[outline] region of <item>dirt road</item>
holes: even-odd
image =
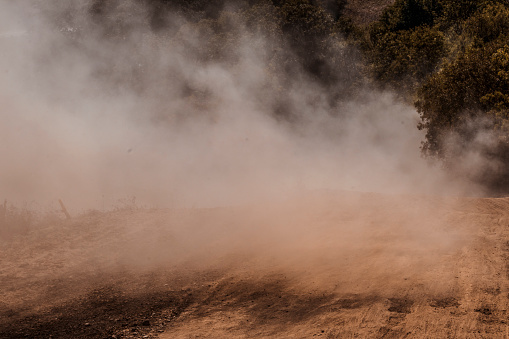
[[[342,192],[338,193],[316,193],[282,202],[241,207],[205,209],[125,210],[106,213],[95,212],[67,221],[61,221],[2,242],[0,246],[0,338],[253,338],[311,338],[503,338],[508,337],[509,269],[509,199],[442,198]]]

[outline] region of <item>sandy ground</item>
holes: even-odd
[[[293,338],[508,338],[509,268],[509,199],[446,198],[386,195],[367,193],[327,193],[321,192],[281,202],[229,208],[157,210],[137,209],[104,213],[94,212],[34,229],[30,233],[3,240],[0,244],[0,338],[18,338]]]

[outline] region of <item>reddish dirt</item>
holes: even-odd
[[[352,193],[330,194],[323,193],[289,201],[248,207],[168,210],[127,210],[104,213],[89,213],[68,221],[61,221],[3,241],[0,246],[0,338],[246,338],[250,337],[335,338],[365,337],[376,338],[503,338],[508,336],[509,228],[509,199],[441,198]]]

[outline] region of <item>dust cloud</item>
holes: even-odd
[[[128,268],[140,271],[172,266],[207,268],[234,266],[247,270],[247,276],[271,270],[298,277],[297,289],[318,285],[347,292],[398,293],[417,283],[435,292],[452,288],[453,256],[467,241],[464,230],[469,221],[455,215],[449,198],[422,198],[422,195],[447,196],[474,192],[474,188],[455,180],[420,157],[419,147],[424,135],[417,129],[417,111],[389,92],[380,92],[365,82],[343,97],[330,94],[348,86],[350,68],[359,62],[358,54],[345,44],[336,47],[345,59],[334,78],[339,81],[333,90],[308,75],[291,50],[285,50],[285,38],[249,27],[234,6],[222,19],[230,29],[218,43],[207,20],[189,22],[179,13],[167,12],[167,26],[156,29],[150,24],[151,7],[135,1],[119,1],[99,10],[87,1],[0,1],[0,94],[1,110],[0,195],[11,201],[32,201],[53,206],[62,198],[73,215],[88,209],[108,210],[122,199],[164,209],[85,214],[69,222],[38,230],[12,251],[12,271],[18,273],[19,262],[31,262],[39,280],[73,276],[85,277]],[[45,263],[32,260],[32,248],[43,248]],[[217,52],[213,44],[220,44],[223,52]],[[290,63],[290,72],[280,74]]]
[[[193,22],[168,12],[175,25],[156,30],[150,24],[150,7],[139,2],[110,2],[99,15],[92,12],[93,4],[82,1],[1,3],[2,141],[0,192],[9,200],[54,204],[62,198],[73,214],[88,209],[108,210],[122,199],[147,206],[178,208],[238,206],[236,210],[191,210],[162,216],[121,216],[102,228],[112,229],[120,223],[126,224],[113,239],[105,235],[85,246],[77,257],[68,260],[81,271],[93,262],[93,269],[107,271],[120,267],[154,268],[154,265],[193,263],[205,267],[237,258],[257,258],[252,268],[291,267],[301,276],[341,282],[354,290],[356,287],[373,288],[358,282],[369,277],[368,282],[387,281],[402,274],[423,280],[439,255],[449,253],[463,241],[461,235],[445,228],[447,218],[423,203],[353,193],[454,195],[465,189],[420,157],[419,145],[424,136],[417,129],[416,110],[398,101],[394,94],[373,90],[367,83],[356,88],[356,93],[335,99],[327,87],[307,74],[297,61],[291,64],[290,77],[278,74],[284,62],[297,58],[291,50],[280,52],[284,58],[274,58],[270,52],[285,45],[284,39],[251,29],[233,7],[224,21],[233,34],[217,44],[229,43],[226,55],[217,56],[207,54],[216,51],[207,21]],[[338,47],[345,59],[344,67],[334,70],[338,88],[348,88],[348,69],[358,61],[347,45]],[[55,251],[69,252],[57,245]],[[439,265],[442,274],[448,269]]]
[[[155,30],[151,26],[149,8],[140,2],[113,2],[100,17],[93,16],[92,3],[80,1],[2,1],[1,6],[0,47],[1,95],[2,107],[0,131],[2,138],[0,191],[3,197],[16,201],[54,201],[62,197],[72,209],[109,207],[119,199],[134,197],[142,204],[153,206],[215,206],[254,201],[270,197],[287,197],[297,191],[324,189],[402,193],[458,193],[461,185],[450,184],[450,179],[419,156],[419,145],[424,136],[415,128],[418,117],[413,108],[396,100],[393,94],[369,89],[367,85],[360,89],[355,97],[332,104],[326,88],[308,78],[301,69],[294,69],[284,93],[270,86],[274,66],[267,50],[281,45],[280,38],[254,32],[233,15],[230,25],[234,32],[228,58],[235,58],[235,63],[203,59],[200,48],[210,43],[210,33],[184,21],[183,17],[168,13],[168,28]],[[283,95],[292,119],[281,118],[274,114],[274,103]],[[345,70],[337,69],[339,80]]]

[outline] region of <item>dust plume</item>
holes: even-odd
[[[343,39],[322,40],[324,54],[330,52],[330,65],[303,58],[306,51],[278,31],[273,6],[262,2],[252,7],[225,5],[214,20],[167,9],[155,20],[154,3],[138,1],[21,1],[0,3],[0,88],[1,114],[0,193],[10,201],[32,201],[52,205],[62,198],[73,216],[86,209],[96,210],[40,228],[2,249],[10,273],[23,292],[36,280],[47,281],[60,277],[69,290],[47,300],[62,300],[83,292],[96,282],[130,274],[166,272],[175,280],[183,270],[234,272],[234,280],[282,273],[292,289],[306,291],[318,288],[334,294],[365,293],[392,298],[415,294],[456,293],[454,259],[469,240],[470,214],[455,208],[457,201],[449,196],[475,190],[422,160],[419,149],[423,136],[417,128],[418,113],[392,93],[375,90],[363,76],[358,52]],[[159,209],[126,209],[105,213],[121,199],[131,202],[134,196],[139,204]],[[25,299],[34,304],[45,302],[44,283]],[[4,299],[17,306],[16,291],[7,292]]]
[[[258,337],[372,337],[393,336],[442,337],[485,332],[506,328],[506,278],[508,199],[457,198],[462,195],[479,193],[478,189],[422,159],[419,148],[425,136],[417,129],[418,113],[394,93],[377,90],[366,78],[360,53],[343,37],[315,34],[313,40],[282,24],[273,4],[261,0],[241,2],[208,1],[206,8],[171,7],[179,1],[133,0],[0,0],[0,203],[0,239],[0,336],[100,338],[139,337]],[[48,214],[47,220],[31,228],[34,207],[58,209],[58,199],[63,199],[72,217]],[[470,166],[480,166],[485,161],[472,149]],[[479,135],[479,150],[492,141]],[[28,208],[13,208],[20,201]],[[17,233],[10,228],[26,228]]]
[[[397,101],[391,93],[380,93],[362,85],[355,96],[334,100],[326,87],[311,78],[295,63],[284,86],[275,75],[283,65],[273,64],[283,60],[273,58],[271,51],[283,47],[283,38],[249,27],[238,9],[225,10],[222,19],[230,30],[226,55],[219,58],[203,54],[215,49],[202,47],[214,42],[206,20],[188,23],[185,17],[167,11],[167,25],[156,30],[151,25],[151,7],[141,2],[104,2],[98,15],[100,2],[2,2],[1,50],[0,65],[2,73],[2,153],[0,190],[7,199],[56,201],[60,196],[74,209],[107,206],[120,198],[135,196],[139,202],[155,206],[216,206],[268,197],[285,196],[297,190],[336,189],[363,191],[440,193],[457,191],[437,169],[432,169],[419,156],[419,146],[422,136],[416,128],[417,117],[414,109]],[[339,49],[344,58],[345,69],[336,69],[337,88],[344,85],[358,56],[345,45]],[[290,51],[282,51],[287,59],[295,58]],[[284,113],[278,115],[282,101]]]

